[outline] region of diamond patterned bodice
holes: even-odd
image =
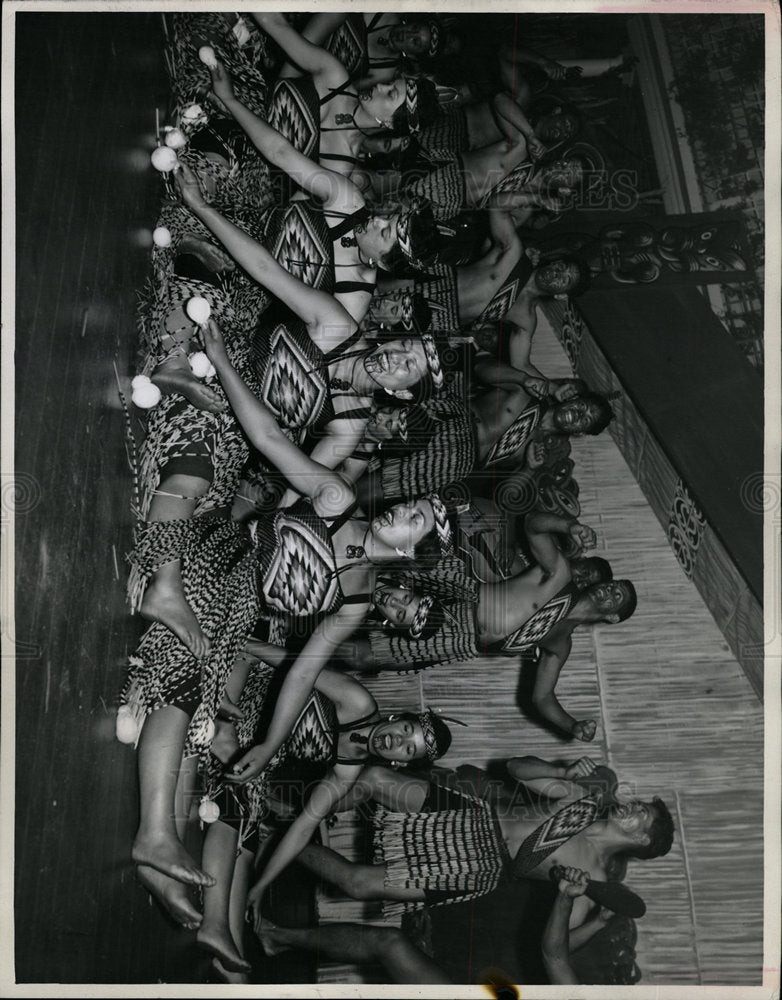
[[[534,646],[545,638],[548,633],[556,624],[565,619],[576,600],[577,593],[573,584],[568,584],[563,590],[532,615],[521,627],[501,643],[501,652],[509,654],[514,654]]]
[[[351,14],[343,24],[335,31],[331,35],[326,45],[327,50],[341,62],[351,78],[356,75],[358,71],[366,69],[367,55],[367,40],[366,27],[362,14]]]
[[[534,268],[533,264],[526,254],[523,253],[481,314],[475,325],[498,321],[502,319],[511,309],[522,290],[529,280]]]
[[[296,200],[282,207],[269,210],[266,216],[262,242],[279,264],[309,287],[329,292],[333,290],[334,281],[333,252],[330,230],[322,210],[305,200]]]
[[[491,463],[503,460],[519,452],[528,445],[543,413],[543,408],[538,404],[533,404],[519,414],[494,445],[483,464],[487,466]]]
[[[313,511],[309,502],[299,500],[291,507],[282,509],[267,517],[259,520],[257,532],[257,555],[260,565],[261,589],[268,606],[286,614],[301,617],[336,611],[344,601],[336,570],[336,562],[327,523]]]
[[[314,691],[299,715],[287,745],[286,752],[298,760],[334,763],[337,753],[338,723],[335,705],[319,692]]]
[[[278,424],[284,429],[302,429],[329,422],[334,416],[328,384],[329,375],[323,355],[313,343],[302,321],[286,310],[278,310],[276,319],[266,317],[253,341],[251,356],[254,373],[261,390],[261,399],[273,414]]]
[[[311,159],[317,159],[320,141],[320,107],[318,95],[311,76],[304,76],[279,80],[273,90],[267,114],[267,121],[276,130],[286,137],[299,152]]]

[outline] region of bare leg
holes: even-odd
[[[236,265],[232,258],[222,248],[218,248],[201,237],[189,233],[184,235],[177,245],[177,252],[182,253],[190,253],[197,257],[206,268],[216,273],[234,270]]]
[[[385,885],[386,865],[368,865],[351,862],[332,850],[318,845],[308,844],[298,856],[297,860],[323,880],[331,882],[353,899],[366,900],[422,901],[426,898],[423,889]]]
[[[435,962],[413,945],[398,928],[346,923],[328,923],[306,928],[280,928],[264,918],[259,938],[266,954],[271,956],[287,949],[294,948],[318,952],[333,960],[362,964],[374,963],[383,966],[392,982],[408,984],[449,984],[449,980]]]
[[[138,880],[160,903],[172,918],[187,929],[193,930],[197,928],[203,917],[193,904],[186,885],[146,865],[138,865],[136,871]],[[175,827],[180,841],[184,843],[193,800],[197,775],[197,759],[193,757],[183,761],[176,787],[175,802]]]
[[[236,658],[227,682],[225,692],[221,702],[220,711],[230,718],[237,719],[244,718],[238,704],[251,667],[257,661],[256,657],[247,652],[240,652]],[[282,647],[272,647],[278,650]]]
[[[200,924],[202,916],[193,904],[186,885],[146,865],[137,865],[136,876],[141,885],[153,895],[168,913],[173,920],[189,930],[195,930]],[[184,843],[192,803],[195,793],[195,786],[197,774],[197,759],[193,757],[183,761],[176,787],[174,816],[176,832],[180,841]]]
[[[371,764],[364,767],[352,789],[340,801],[335,811],[345,811],[371,799],[379,803],[394,812],[419,812],[430,789],[430,782],[425,779],[399,774],[391,768],[378,764]]]
[[[215,955],[226,970],[234,972],[249,972],[250,966],[243,958],[229,927],[229,907],[238,835],[236,830],[224,823],[218,821],[210,825],[204,841],[203,863],[215,877],[215,884],[204,889],[204,915],[196,939],[199,946]]]
[[[140,823],[132,849],[132,858],[136,864],[149,866],[181,882],[193,884],[212,885],[215,879],[197,867],[179,839],[174,819],[175,796],[185,739],[190,719],[184,711],[171,705],[151,712],[144,724],[138,750],[138,762],[141,812]]]
[[[240,848],[239,854],[235,861],[233,883],[232,881],[229,908],[229,929],[234,942],[236,942],[239,952],[243,954],[242,943],[246,925],[245,920],[246,902],[252,873],[253,861],[253,853]],[[228,983],[240,985],[246,985],[250,983],[249,976],[245,973],[231,972],[225,968],[218,958],[214,958],[213,965]]]
[[[151,577],[145,591],[140,610],[142,617],[165,624],[197,658],[204,657],[212,644],[202,630],[185,596],[181,577],[179,560],[173,560],[158,569]],[[177,474],[165,477],[151,503],[148,520],[152,522],[162,522],[190,517],[195,509],[196,498],[205,494],[210,484],[206,479],[188,475]]]

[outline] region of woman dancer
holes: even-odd
[[[250,968],[242,957],[241,943],[230,931],[230,900],[238,896],[233,882],[238,848],[242,853],[255,851],[259,821],[269,802],[269,784],[276,779],[312,781],[314,771],[326,772],[321,781],[313,781],[314,788],[302,812],[285,835],[270,862],[272,877],[284,869],[309,839],[320,821],[336,808],[340,799],[352,789],[369,762],[397,765],[423,759],[433,761],[445,754],[452,740],[449,728],[430,708],[423,712],[381,716],[376,702],[362,684],[340,673],[324,668],[290,735],[261,775],[243,790],[225,787],[217,759],[230,763],[255,728],[274,668],[264,662],[253,666],[240,703],[244,718],[235,724],[222,721],[211,750],[215,755],[209,794],[220,803],[221,818],[210,826],[204,844],[203,863],[216,878],[216,884],[204,890],[204,915],[197,934],[198,943],[218,957],[224,967],[237,972]],[[244,858],[236,871],[242,881]]]

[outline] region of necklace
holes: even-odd
[[[329,379],[329,388],[336,391],[347,393],[354,389],[353,381],[355,373],[355,369],[357,362],[357,358],[353,360],[350,371],[350,377],[346,379],[335,376]]]
[[[352,560],[366,558],[366,541],[371,529],[371,525],[368,525],[360,545],[346,545],[346,557]]]

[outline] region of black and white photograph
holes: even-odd
[[[2,876],[2,995],[262,996],[778,998],[780,958],[780,471],[779,200],[780,10],[771,0],[481,4],[256,4],[16,0],[3,5]]]

